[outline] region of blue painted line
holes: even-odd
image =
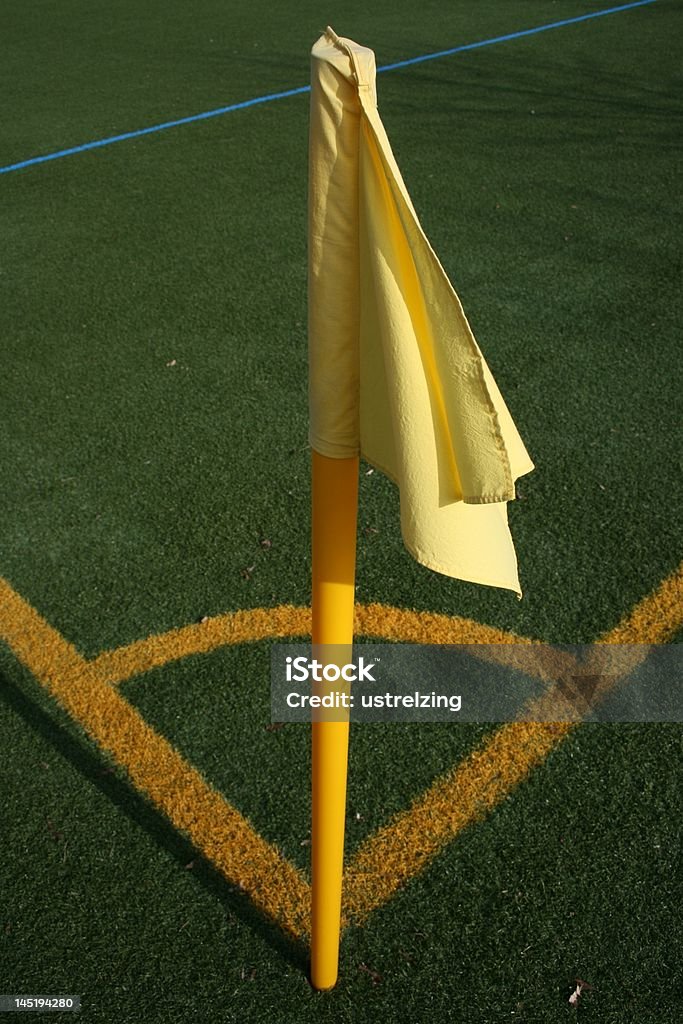
[[[0,168],[1,174],[94,149],[131,139],[140,137],[171,128],[207,119],[237,110],[303,93],[310,92],[310,85],[296,88],[251,99],[201,113],[165,122],[145,128],[131,131],[29,159]]]
[[[184,117],[46,154],[1,167],[0,175],[39,164],[155,133],[168,129],[208,119],[238,110],[310,92],[310,86],[302,86],[232,104],[197,114]],[[654,3],[657,0],[635,0],[629,3],[589,13],[531,28],[479,41],[381,66],[377,69],[378,73],[389,71],[471,50],[512,40]]]
[[[385,65],[377,69],[378,73],[396,69],[431,60],[442,58],[450,55],[536,34],[553,29],[642,6],[655,2],[655,0],[637,0],[626,4],[605,9],[527,29],[448,49]]]

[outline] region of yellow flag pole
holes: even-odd
[[[337,981],[342,887],[349,725],[347,721],[313,721],[312,726],[312,900],[311,981],[314,988],[321,990],[332,988]],[[359,461],[358,457],[334,459],[312,452],[312,644],[332,644],[348,647],[349,661],[353,636],[355,568]]]

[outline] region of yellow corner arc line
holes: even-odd
[[[192,624],[148,637],[100,654],[90,663],[100,675],[110,683],[119,683],[142,673],[194,654],[208,653],[222,647],[267,639],[271,640],[311,636],[311,612],[309,607],[282,605],[270,609],[258,608],[226,613]],[[355,635],[414,643],[501,645],[534,645],[540,642],[460,617],[401,609],[380,604],[356,605],[355,618]]]
[[[153,731],[110,683],[193,653],[207,652],[225,644],[276,637],[305,636],[310,633],[310,609],[287,606],[233,613],[143,640],[87,661],[6,582],[0,578],[0,633],[19,659],[128,773],[131,779],[226,877],[242,887],[257,907],[289,933],[300,938],[308,933],[310,888],[300,872],[254,831],[244,817],[205,782],[169,743]],[[576,727],[573,723],[509,723],[496,731],[460,764],[438,779],[408,808],[363,843],[345,869],[344,923],[361,922],[422,870],[464,828],[490,811]],[[425,612],[406,611],[382,605],[369,605],[356,608],[358,634],[418,643],[532,644],[536,642],[464,619]],[[598,638],[597,643],[650,644],[667,642],[683,624],[683,563],[651,594],[645,598],[615,627]]]

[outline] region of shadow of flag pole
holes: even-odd
[[[327,29],[312,48],[309,153],[308,299],[310,445],[312,449],[312,597],[314,645],[335,644],[331,664],[352,651],[359,456],[364,458],[399,486],[402,538],[411,555],[428,568],[455,578],[510,589],[521,597],[516,557],[507,522],[507,502],[515,497],[514,480],[534,467],[469,326],[456,293],[421,228],[377,111],[375,53]],[[312,725],[312,899],[311,982],[316,989],[332,988],[337,980],[340,921],[349,722],[315,721]]]

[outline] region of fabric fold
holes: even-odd
[[[375,53],[329,30],[313,45],[309,158],[309,368],[310,444],[322,454],[338,459],[359,454],[393,480],[399,487],[402,535],[407,548],[419,562],[445,575],[513,590],[521,597],[514,547],[507,523],[507,502],[515,497],[514,481],[534,467],[470,328],[457,295],[423,231],[397,165],[377,109]]]

